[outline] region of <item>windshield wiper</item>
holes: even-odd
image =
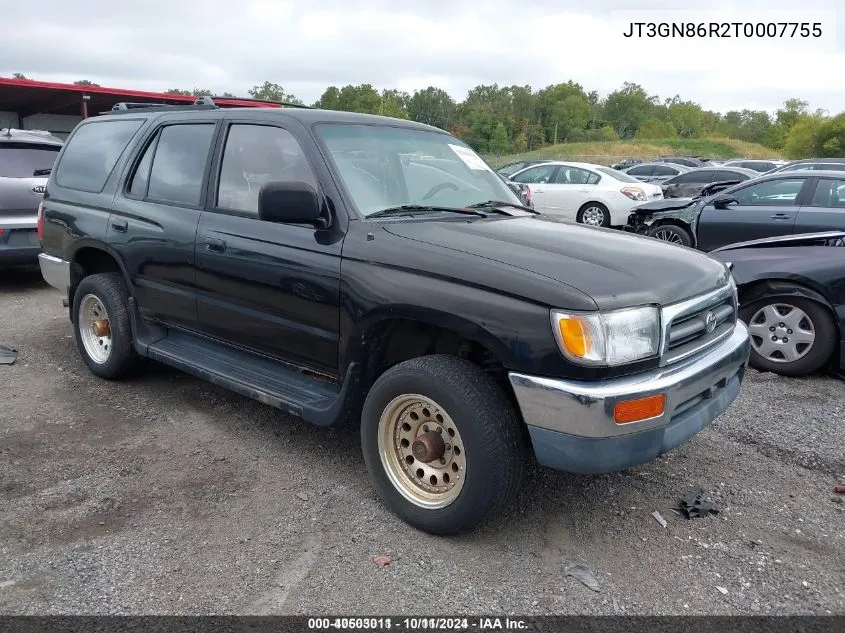
[[[472,209],[481,209],[490,210],[498,213],[510,215],[505,211],[497,207],[508,207],[515,208],[537,214],[541,213],[540,212],[532,208],[518,204],[504,201],[490,200],[469,205],[465,208]]]
[[[428,213],[438,213],[443,212],[467,215],[472,215],[480,217],[485,217],[484,213],[467,208],[444,207],[436,206],[413,204],[407,204],[384,209],[368,215],[366,217],[371,218],[419,214]]]
[[[43,169],[36,169],[33,174],[34,177],[43,176],[47,176],[51,174],[52,168],[47,168]]]

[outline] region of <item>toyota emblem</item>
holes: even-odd
[[[714,312],[708,312],[705,317],[705,323],[706,333],[712,333],[716,326],[716,316]]]

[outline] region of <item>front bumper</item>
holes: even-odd
[[[739,320],[731,335],[704,355],[647,373],[594,382],[566,380],[510,373],[509,378],[530,434],[536,457],[541,465],[574,473],[597,474],[621,470],[647,462],[683,443],[715,420],[737,397],[749,359],[750,345],[747,327]],[[633,423],[619,424],[613,420],[616,403],[662,393],[666,396],[664,413],[660,416]]]

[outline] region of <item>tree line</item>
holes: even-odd
[[[578,83],[567,81],[536,90],[529,86],[478,85],[459,103],[444,90],[433,86],[410,93],[397,90],[378,90],[371,84],[329,86],[313,105],[318,108],[377,114],[413,120],[448,130],[482,153],[495,154],[520,153],[559,143],[636,139],[649,140],[683,138],[725,137],[761,144],[790,158],[817,156],[831,157],[845,155],[845,112],[832,117],[824,110],[810,111],[808,102],[798,98],[789,99],[772,115],[765,111],[745,109],[720,113],[704,109],[699,104],[678,96],[661,99],[638,84],[627,82],[603,98],[595,91],[587,91]],[[250,98],[302,105],[303,101],[275,82],[266,81],[248,90]],[[165,91],[170,94],[235,97],[230,92],[217,95],[206,89],[173,89]],[[87,80],[79,80],[77,85],[97,85]],[[19,72],[14,77],[26,79]]]

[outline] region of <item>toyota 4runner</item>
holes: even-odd
[[[464,533],[501,509],[517,492],[528,451],[544,466],[579,473],[604,473],[642,464],[686,441],[725,411],[738,394],[749,356],[749,332],[737,318],[737,293],[728,267],[698,252],[623,232],[546,221],[517,197],[473,150],[452,135],[422,124],[369,115],[294,108],[223,109],[201,104],[186,107],[126,108],[82,121],[69,137],[50,176],[38,217],[42,275],[65,295],[81,358],[95,375],[108,379],[124,378],[146,356],[320,425],[359,420],[363,456],[377,491],[389,507],[413,526],[437,534]]]

